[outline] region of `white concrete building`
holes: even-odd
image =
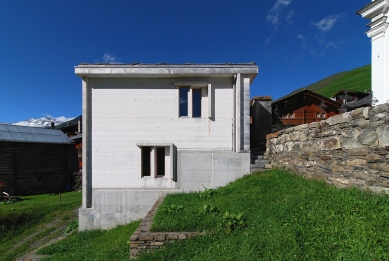
[[[82,80],[83,106],[83,203],[79,213],[79,229],[109,228],[143,218],[160,195],[182,191],[195,191],[224,185],[250,172],[250,86],[259,71],[253,62],[248,64],[186,64],[178,65],[156,64],[81,64],[75,67],[75,72]]]
[[[378,100],[377,105],[389,102],[389,36],[387,35],[388,21],[389,0],[374,0],[356,13],[360,15],[364,18],[372,20],[368,25],[371,28],[365,33],[372,39],[372,84],[373,98]]]

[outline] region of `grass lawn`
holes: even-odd
[[[153,231],[206,231],[209,235],[170,244],[163,250],[139,256],[138,261],[147,260],[389,260],[389,227],[387,223],[389,216],[389,195],[378,195],[355,189],[339,189],[315,180],[309,180],[282,170],[277,169],[247,176],[217,190],[209,190],[199,193],[175,194],[167,196],[158,211],[153,223]]]
[[[140,221],[136,221],[124,226],[119,226],[110,230],[96,230],[79,232],[75,232],[63,240],[49,246],[38,251],[38,254],[53,255],[43,260],[64,261],[96,261],[100,260],[104,261],[117,260],[129,260],[129,246],[128,242],[131,235],[139,225]]]
[[[80,206],[82,197],[81,192],[69,192],[61,194],[61,205],[59,206],[59,194],[49,194],[20,197],[25,200],[16,203],[4,205],[0,205],[0,230],[1,234],[0,241],[0,260],[13,260],[37,248],[42,244],[58,236],[63,234],[66,228],[71,221],[77,218],[77,214],[73,211]]]

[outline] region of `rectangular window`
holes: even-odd
[[[179,101],[180,105],[179,110],[179,117],[188,116],[188,94],[189,88],[187,87],[183,87],[179,88]]]
[[[150,169],[151,171],[150,161],[151,147],[141,147],[142,165],[142,176],[150,176],[151,172]]]
[[[156,167],[155,165],[156,171],[156,175],[159,176],[165,176],[165,147],[157,147],[156,150]]]
[[[201,89],[193,89],[192,94],[193,92],[192,101],[192,109],[193,107],[192,117],[201,117],[201,97],[202,99]]]

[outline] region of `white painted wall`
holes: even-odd
[[[92,125],[91,129],[92,165],[93,174],[92,183],[92,188],[175,188],[175,183],[169,177],[158,179],[146,177],[141,178],[141,153],[137,143],[174,143],[178,150],[211,150],[232,151],[233,93],[231,78],[211,79],[205,80],[211,84],[214,90],[215,116],[214,120],[208,119],[208,100],[206,87],[204,87],[202,105],[202,118],[178,117],[179,106],[178,102],[179,92],[178,87],[174,85],[177,79],[88,79],[88,84],[91,89],[91,119]]]

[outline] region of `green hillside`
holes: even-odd
[[[345,71],[334,74],[323,79],[315,83],[309,85],[305,87],[300,88],[278,99],[272,101],[273,103],[277,101],[285,98],[303,90],[306,89],[322,95],[326,97],[330,98],[341,89],[346,90],[350,90],[364,92],[371,89],[371,64],[348,71]]]
[[[311,85],[311,87],[307,87],[307,89],[318,93],[322,95],[327,97],[331,97],[337,92],[342,89],[346,90],[350,90],[364,92],[371,89],[371,64],[355,69],[350,71],[342,73],[341,77],[319,89],[316,84]],[[329,78],[328,77],[317,83],[318,84],[323,81]],[[317,90],[313,89],[317,88]]]

